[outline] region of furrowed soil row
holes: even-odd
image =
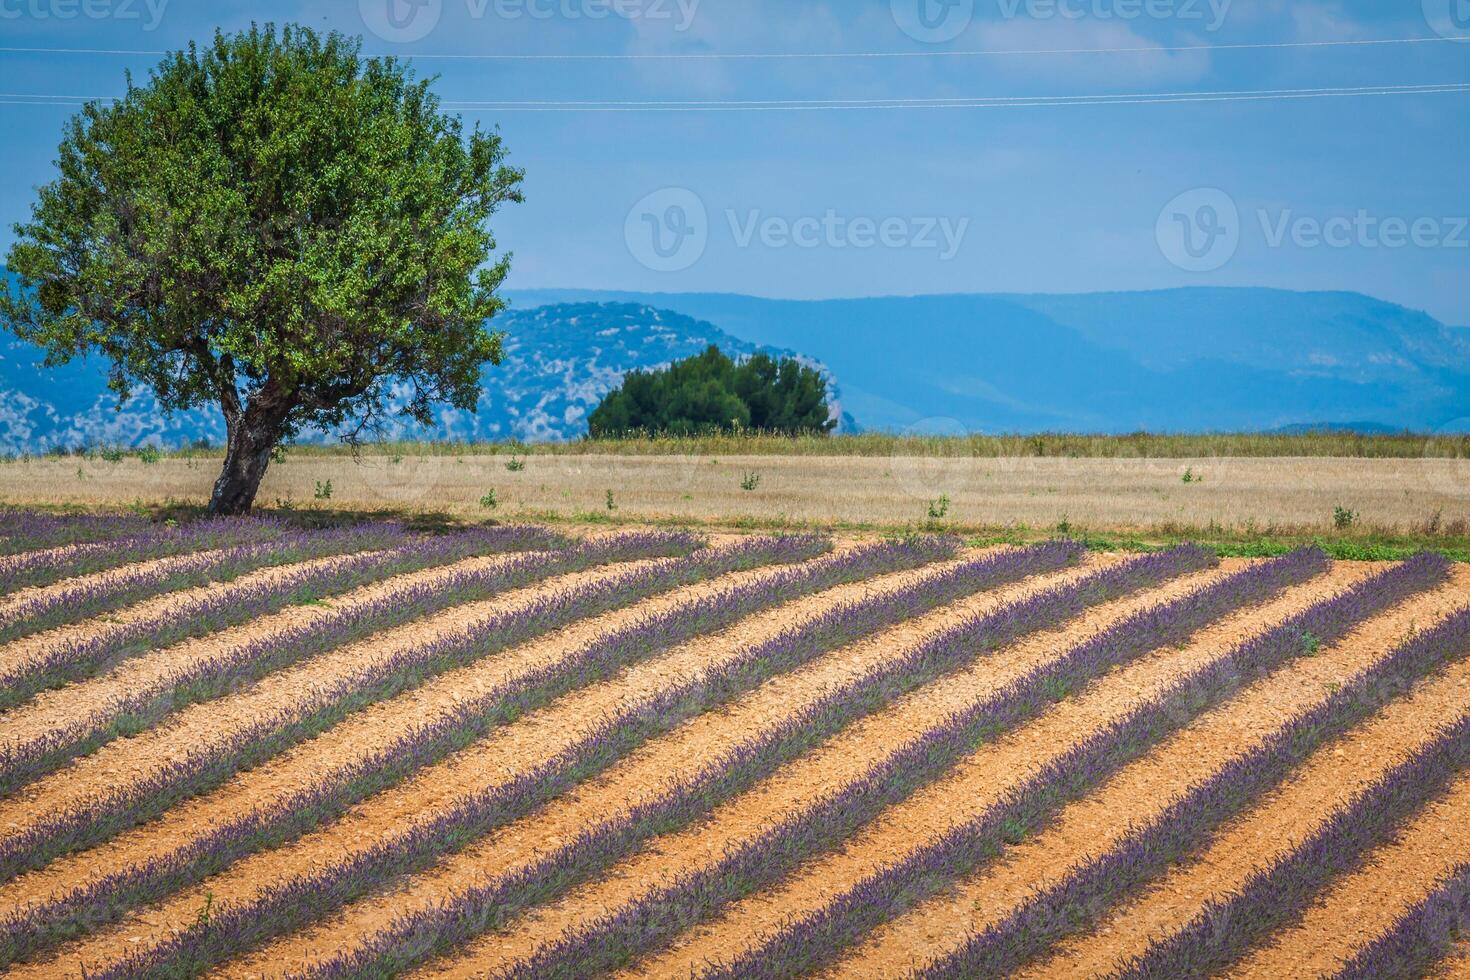
[[[9,594],[23,589],[47,585],[65,579],[163,557],[224,548],[268,540],[288,533],[291,527],[281,522],[262,519],[208,519],[177,526],[158,524],[146,525],[133,533],[103,536],[111,538],[103,543],[81,543],[11,555],[0,560],[0,594]]]
[[[203,956],[212,961],[239,949],[239,942],[249,943],[257,922],[285,913],[301,894],[358,894],[355,877],[373,878],[377,873],[363,874],[367,866],[397,866],[417,852],[427,855],[443,853],[447,844],[453,850],[466,832],[472,839],[527,811],[545,798],[540,787],[547,784],[553,789],[564,764],[555,758],[551,764],[496,788],[489,793],[468,799],[413,830],[412,834],[389,841],[346,864],[291,883],[288,890],[266,893],[261,901],[229,910],[229,924],[207,930],[189,930],[158,948],[120,962],[116,975],[129,975],[140,970],[157,969],[162,963],[192,962]],[[1174,567],[1178,560],[1171,555],[1156,559],[1134,560],[1130,568]],[[614,719],[614,726],[638,725],[641,708],[622,720]],[[1083,590],[1089,594],[1095,591],[1097,576],[1091,577]],[[739,674],[720,681],[721,687],[738,678]],[[1106,582],[1119,577],[1103,572]],[[1121,573],[1125,579],[1143,572]],[[724,669],[707,676],[713,678]],[[649,712],[657,718],[659,710]]]
[[[159,595],[230,581],[260,569],[402,546],[408,533],[397,525],[365,525],[329,531],[291,533],[274,540],[144,562],[16,593],[0,602],[0,642],[7,642],[82,619],[104,615]]]
[[[1269,943],[1235,965],[1229,973],[1239,978],[1275,978],[1295,972],[1324,976],[1335,974],[1354,958],[1358,950],[1377,939],[1470,859],[1470,778],[1462,777],[1447,795],[1431,804],[1404,828],[1398,839],[1366,855],[1362,868],[1334,884],[1294,927],[1276,933]]]
[[[379,636],[359,638],[343,626],[361,617],[370,625],[407,611],[410,622],[384,632],[384,646],[400,646],[414,637],[447,633],[463,620],[480,620],[498,611],[529,605],[544,591],[619,579],[631,570],[658,568],[660,559],[643,558],[631,563],[594,561],[589,568],[548,579],[533,571],[522,585],[517,567],[533,568],[548,556],[534,553],[526,556],[474,558],[443,568],[420,571],[364,586],[329,604],[305,604],[211,636],[178,644],[126,662],[105,676],[52,691],[7,717],[5,746],[0,751],[0,772],[12,792],[25,781],[11,774],[28,755],[56,744],[60,749],[127,710],[136,697],[164,699],[162,717],[177,712],[172,722],[183,725],[191,715],[190,704],[199,697],[173,697],[175,690],[219,667],[224,671],[220,693],[240,692],[224,701],[192,709],[193,717],[209,716],[201,737],[229,728],[228,702],[258,697],[261,689],[285,679],[287,700],[302,697],[329,677],[313,670],[331,657],[338,628],[347,640],[358,640],[348,653],[336,652],[336,659],[360,655],[361,648],[379,642]],[[135,737],[112,749],[129,757],[121,770],[110,757],[78,760],[65,774],[27,786],[15,797],[0,803],[0,825],[10,824],[29,808],[51,809],[46,788],[62,782],[70,791],[109,785],[149,768],[148,742],[188,736],[135,724],[125,731]],[[435,602],[461,598],[454,588],[465,583],[484,587],[470,592],[464,604],[434,613]],[[279,668],[252,678],[249,669],[259,662]],[[103,774],[104,783],[82,785],[90,771]],[[422,602],[430,612],[421,622],[411,622]],[[298,653],[306,655],[306,664],[292,663]],[[163,757],[177,756],[177,750],[164,748]],[[600,557],[629,557],[616,551]],[[420,602],[401,602],[410,595]],[[265,681],[252,689],[251,680]],[[299,681],[305,670],[309,682]]]
[[[446,567],[409,573],[360,587],[333,600],[309,602],[285,608],[244,625],[229,627],[209,635],[188,639],[123,662],[108,673],[40,694],[36,699],[6,715],[5,755],[13,754],[20,746],[102,717],[127,701],[137,693],[169,688],[173,680],[221,656],[307,628],[318,627],[352,615],[406,591],[421,590],[428,594],[447,587],[460,576],[492,574],[517,561],[515,557],[471,558]]]
[[[468,558],[546,546],[559,542],[540,529],[511,527],[468,530],[436,538],[422,538],[394,549],[335,558],[242,588],[237,582],[170,605],[154,617],[124,625],[104,635],[84,633],[45,647],[44,651],[0,672],[0,704],[7,707],[22,703],[45,689],[90,678],[125,660],[142,656],[157,648],[249,621],[290,606],[338,595],[407,572],[450,565]],[[687,552],[695,546],[694,540],[681,535],[662,535],[668,546],[658,554]]]
[[[145,560],[134,564],[62,579],[47,585],[29,587],[12,592],[0,598],[0,636],[5,644],[27,634],[14,632],[11,624],[33,618],[38,607],[58,597],[82,594],[93,590],[103,593],[117,591],[131,584],[134,579],[169,575],[196,562],[208,563],[235,549],[221,549]],[[208,580],[190,583],[194,588],[226,580]],[[56,626],[79,626],[76,616]],[[119,610],[114,614],[119,618],[132,614],[134,610]],[[140,602],[155,596],[145,595],[133,601]],[[236,546],[246,550],[257,545]],[[114,610],[103,610],[95,615]]]
[[[396,525],[329,530],[149,527],[122,537],[145,556],[103,571],[75,528],[27,527],[63,547],[19,558],[34,583],[0,600],[0,716],[26,727],[0,733],[0,972],[23,977],[446,977],[694,976],[748,980],[815,975],[950,978],[1113,974],[1123,980],[1310,973],[1355,979],[1466,973],[1470,904],[1470,832],[1458,827],[1470,801],[1470,572],[1428,555],[1397,565],[1331,564],[1314,548],[1269,561],[1225,561],[1192,546],[1141,557],[1087,554],[1071,542],[959,552],[956,540],[905,537],[813,559],[815,542],[786,540],[723,566],[678,533],[616,567],[556,568],[512,587],[511,570],[558,565],[577,544],[511,558],[463,553],[339,588],[341,599],[276,611],[231,586],[301,566],[294,558],[371,573],[384,549],[324,539],[383,533],[389,552],[429,546]],[[171,638],[172,624],[138,616],[166,606],[198,635]],[[298,533],[329,557],[292,554]],[[0,569],[12,519],[0,509]],[[44,583],[69,561],[83,577]]]
[[[1027,975],[1102,975],[1135,943],[1138,950],[1159,933],[1182,925],[1199,905],[1188,900],[1187,879],[1209,880],[1210,855],[1253,865],[1269,849],[1260,834],[1226,831],[1207,847],[1203,863],[1191,862],[1164,875],[1139,897],[1110,909],[1109,905],[1127,897],[1125,876],[1105,876],[1106,859],[1127,860],[1126,842],[1145,834],[1201,787],[1223,780],[1278,744],[1309,755],[1305,774],[1324,765],[1340,782],[1347,772],[1378,771],[1360,760],[1378,757],[1395,736],[1410,743],[1437,724],[1421,716],[1438,710],[1442,721],[1470,667],[1460,662],[1403,701],[1405,686],[1464,654],[1449,634],[1439,638],[1433,655],[1405,657],[1402,667],[1383,653],[1401,641],[1409,626],[1444,616],[1453,595],[1442,589],[1365,624],[1337,648],[1297,661],[1270,680],[1210,714],[1064,812],[1052,827],[1012,848],[999,865],[964,884],[955,894],[922,907],[876,936],[853,967],[856,972],[916,958],[935,962],[971,932],[1007,954],[1000,961],[969,959],[948,973],[1014,972],[1028,958],[1064,939],[1051,959],[1039,961]],[[1386,702],[1382,715],[1327,748],[1319,747]],[[1300,808],[1273,831],[1286,834],[1302,820]],[[1090,898],[1083,881],[1108,889],[1106,901]],[[1129,872],[1144,875],[1143,862],[1134,860]],[[906,953],[899,948],[906,939],[920,944]],[[1295,742],[1281,742],[1282,731],[1297,733]],[[1207,836],[1210,824],[1200,824],[1198,834]],[[1248,806],[1249,795],[1232,803]]]
[[[171,805],[220,785],[234,772],[247,769],[328,728],[366,706],[418,685],[427,677],[490,656],[520,641],[553,631],[566,623],[707,577],[729,561],[743,567],[762,544],[756,542],[619,572],[570,589],[533,588],[502,597],[500,611],[424,641],[422,630],[401,637],[398,649],[386,655],[374,644],[336,652],[300,668],[279,672],[220,702],[187,709],[169,728],[147,733],[124,745],[107,747],[63,773],[30,787],[21,803],[33,806],[48,793],[58,794],[64,802],[33,810],[26,829],[0,840],[0,868],[10,873],[39,866],[65,851],[93,845],[158,814]],[[107,766],[137,765],[141,757],[153,765],[130,780],[116,781]],[[92,774],[91,795],[75,793],[78,773]],[[906,554],[905,547],[876,546],[868,551],[875,561],[889,550]],[[323,664],[337,665],[339,680],[323,681]],[[922,547],[912,550],[912,561],[928,560]],[[227,714],[242,726],[231,730],[221,722]],[[785,547],[779,539],[766,539],[773,548]]]
[[[930,809],[902,808],[878,825],[867,849],[856,839],[845,849],[857,859],[867,856],[866,866],[839,856],[827,868],[833,873],[842,866],[850,887],[835,897],[816,870],[797,880],[810,882],[805,906],[813,911],[788,925],[768,916],[769,938],[729,963],[719,975],[795,976],[827,961],[877,927],[863,952],[875,954],[880,970],[903,972],[938,930],[926,926],[937,909],[951,906],[945,900],[923,901],[968,869],[982,866],[1051,818],[1059,807],[1088,793],[1110,775],[1210,707],[1234,696],[1242,687],[1274,673],[1301,653],[1301,624],[1310,623],[1329,636],[1339,635],[1363,617],[1357,597],[1379,590],[1382,575],[1364,582],[1359,568],[1355,586],[1331,598],[1298,595],[1294,608],[1271,604],[1237,618],[1234,632],[1205,633],[1177,653],[1164,653],[1103,680],[1075,701],[1064,702],[1037,722],[1001,742],[996,752],[982,752],[939,793],[929,792]],[[964,935],[968,907],[956,902],[960,915],[948,940]],[[1399,575],[1404,588],[1413,588],[1418,576]],[[905,812],[914,814],[908,822],[897,822]]]
[[[1291,852],[1253,871],[1237,893],[1212,899],[1182,931],[1156,940],[1144,953],[1125,964],[1122,977],[1167,980],[1180,976],[1199,976],[1226,971],[1278,929],[1292,926],[1325,885],[1356,868],[1370,849],[1392,839],[1396,832],[1432,801],[1451,790],[1456,777],[1470,768],[1470,703],[1461,704],[1461,714],[1436,732],[1408,758],[1342,805]]]
[[[724,728],[722,742],[736,742],[734,749],[717,755],[692,776],[671,785],[662,796],[650,799],[645,785],[631,788],[649,802],[610,823],[586,828],[563,850],[569,873],[540,874],[529,852],[522,857],[534,864],[502,876],[501,880],[514,889],[518,879],[531,883],[533,889],[515,901],[523,908],[544,879],[564,881],[543,900],[593,875],[620,854],[631,853],[648,836],[679,831],[703,811],[746,790],[785,763],[800,758],[851,723],[882,708],[925,683],[965,667],[973,657],[998,665],[1005,661],[993,655],[1010,640],[1049,629],[1052,623],[1085,611],[1057,601],[1060,591],[1095,592],[1090,605],[1110,598],[1084,583],[1069,587],[1049,589],[929,637],[899,655],[881,660],[857,679],[833,691],[829,685],[811,691],[806,703],[786,707],[777,699],[775,718],[769,707],[754,717],[737,709],[729,719],[700,719]],[[583,845],[605,838],[617,848],[598,855]],[[756,800],[741,803],[761,812],[772,793],[758,793]],[[507,839],[535,839],[535,826]],[[748,703],[757,706],[773,691],[763,690]],[[1042,612],[1054,602],[1061,606],[1048,620]],[[1037,610],[1036,622],[1022,627],[1030,620],[1020,610]],[[1116,579],[1134,574],[1131,570],[1115,567]],[[753,740],[748,737],[752,729],[769,733]],[[575,867],[584,852],[592,863]],[[486,859],[499,861],[500,848]],[[717,851],[720,843],[714,839],[708,846]],[[1111,593],[1113,599],[1132,590]],[[565,833],[577,834],[575,823]],[[782,780],[788,795],[794,790]]]
[[[1438,965],[1437,974],[1447,977],[1463,977],[1470,962],[1470,939],[1456,943],[1457,938],[1470,936],[1470,858],[1451,871],[1445,880],[1436,884],[1435,889],[1405,913],[1385,932],[1357,950],[1349,962],[1333,975],[1335,980],[1394,980],[1401,978],[1416,978],[1425,975]]]
[[[548,841],[569,839],[614,812],[626,811],[630,803],[666,790],[679,776],[717,759],[747,734],[753,717],[814,699],[822,692],[859,674],[865,665],[886,659],[917,641],[1043,587],[1077,579],[1099,567],[1095,561],[1075,570],[998,589],[911,616],[866,637],[848,636],[838,646],[815,650],[815,659],[767,679],[751,693],[741,696],[742,683],[735,688],[736,701],[723,709],[724,699],[698,705],[699,713],[641,748],[607,772],[557,801],[557,805],[496,833],[493,838],[415,879],[412,887],[353,909],[348,919],[288,940],[230,968],[248,971],[254,962],[308,962],[314,954],[337,948],[337,936],[371,933],[403,912],[431,904],[469,884],[477,883],[487,872],[523,863]],[[589,694],[587,699],[566,703],[540,717],[529,718],[513,733],[538,745],[536,755],[566,745],[549,736],[574,724],[576,718],[603,717],[616,711],[636,710],[651,692],[678,690],[664,677],[650,679],[630,675]],[[466,785],[461,775],[461,791],[484,792],[502,779],[514,742],[486,745],[484,755],[473,761],[476,781]],[[685,684],[697,690],[701,674],[721,666],[692,649],[690,668],[681,672]],[[760,649],[752,642],[723,659],[728,664]],[[772,630],[764,642],[780,641],[781,632]],[[750,678],[759,683],[765,671]]]
[[[396,743],[389,735],[416,745],[423,741],[418,735],[449,723],[466,725],[478,716],[473,712],[465,713],[474,703],[465,701],[465,691],[479,691],[488,704],[495,702],[495,692],[513,684],[517,676],[530,677],[549,670],[554,678],[562,663],[574,661],[577,649],[571,641],[581,641],[586,650],[601,650],[612,637],[600,637],[595,631],[611,622],[633,638],[637,656],[652,656],[656,650],[678,640],[681,632],[715,630],[732,616],[739,616],[836,583],[849,581],[855,584],[838,585],[830,591],[840,594],[878,586],[892,588],[909,578],[935,578],[949,566],[956,572],[946,578],[954,583],[943,588],[964,590],[971,587],[961,574],[975,567],[978,578],[987,564],[999,564],[1000,558],[1019,567],[1016,574],[998,568],[995,575],[1022,574],[1032,565],[1042,567],[1065,559],[1066,550],[1045,545],[1008,556],[971,562],[948,562],[918,573],[891,573],[876,580],[864,580],[888,567],[912,566],[944,555],[928,545],[917,549],[904,545],[853,550],[839,557],[812,563],[807,568],[766,575],[767,581],[729,579],[696,587],[650,601],[602,620],[571,627],[551,638],[516,652],[526,655],[518,665],[512,657],[510,666],[488,661],[443,677],[413,696],[378,706],[379,710],[347,726],[340,739],[333,732],[305,749],[320,749],[327,742],[327,752],[302,751],[283,765],[265,767],[274,770],[269,781],[244,778],[234,794],[220,794],[220,799],[200,802],[227,805],[223,814],[219,805],[200,807],[217,826],[223,822],[231,796],[248,810],[273,794],[284,794],[284,798],[322,772],[324,762],[346,774],[359,773],[359,781],[368,780],[361,791],[366,793],[396,781],[413,770],[389,769],[399,775],[381,784],[371,780],[374,742],[379,752],[392,749]],[[424,752],[438,742],[430,741],[407,760],[416,766],[432,763],[438,757]],[[110,865],[141,857],[134,847],[131,855],[114,854]],[[344,748],[358,759],[341,766]],[[454,750],[462,742],[450,741],[438,754]],[[182,826],[173,813],[162,823]],[[786,615],[779,611],[768,618],[780,623]],[[711,613],[699,614],[700,602],[711,608]],[[439,716],[442,721],[424,725],[424,719]],[[747,595],[759,602],[755,605],[739,597]],[[735,635],[748,628],[741,624],[732,631]],[[464,728],[471,738],[479,728]],[[731,613],[718,613],[720,607],[730,607]],[[661,624],[667,622],[674,627],[674,633]],[[388,750],[387,761],[395,758]]]
[[[750,947],[752,938],[766,937],[779,951],[788,943],[807,948],[792,962],[783,952],[773,957],[758,943],[729,970],[737,974],[759,959],[788,963],[784,970],[771,966],[773,976],[810,968],[819,946],[828,958],[841,948],[826,934],[819,943],[780,931],[803,916],[820,915],[830,904],[860,882],[973,813],[983,813],[1033,774],[1035,767],[1065,752],[1078,738],[1126,712],[1138,700],[1154,696],[1202,664],[1211,662],[1259,625],[1283,621],[1367,571],[1339,566],[1326,576],[1219,617],[1160,648],[1160,622],[1140,621],[1141,650],[1098,678],[1071,682],[1047,692],[1058,703],[1016,730],[968,756],[945,777],[889,810],[844,844],[842,851],[808,864],[778,889],[757,894],[733,906],[715,922],[684,937],[667,953],[643,965],[644,974],[701,969],[708,961],[731,957]],[[1123,636],[1103,644],[1104,652],[1126,645]]]
[[[320,667],[324,654],[360,641],[374,640],[406,624],[425,620],[430,627],[449,618],[435,615],[455,608],[465,610],[558,576],[619,563],[626,574],[630,559],[652,559],[664,550],[658,539],[633,536],[586,542],[552,554],[531,553],[497,561],[478,559],[456,564],[443,574],[392,579],[387,585],[359,591],[334,607],[283,625],[269,618],[244,636],[229,634],[210,646],[185,647],[122,669],[120,675],[68,689],[48,703],[78,703],[91,710],[80,718],[32,717],[32,733],[0,748],[0,792],[8,792],[122,736],[141,733],[191,705],[223,697],[269,675],[314,658]],[[720,570],[799,560],[828,547],[821,539],[751,539],[735,551],[723,550]]]
[[[173,620],[175,611],[207,596],[225,596],[242,595],[257,587],[268,587],[310,570],[329,567],[340,558],[324,557],[295,564],[258,570],[233,581],[196,587],[144,600],[135,606],[91,619],[70,623],[42,633],[12,640],[0,646],[0,671],[7,674],[23,669],[27,664],[71,642],[87,640],[94,641],[125,632],[124,627]],[[6,715],[7,722],[15,716],[13,707]]]

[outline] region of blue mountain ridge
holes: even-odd
[[[441,409],[428,429],[392,421],[383,435],[400,438],[563,440],[586,433],[586,415],[629,369],[658,367],[714,344],[732,355],[796,353],[828,373],[847,428],[978,432],[1091,431],[1294,431],[1322,427],[1375,431],[1465,431],[1470,425],[1470,330],[1447,326],[1423,313],[1354,293],[1308,293],[1252,288],[1192,288],[1150,292],[1043,295],[969,294],[800,301],[727,294],[644,293],[591,290],[510,290],[513,307],[494,322],[507,333],[506,363],[485,370],[485,390],[475,411]],[[0,332],[0,452],[42,451],[53,446],[223,441],[222,421],[213,407],[163,417],[145,391],[118,411],[100,359],[88,358],[57,369],[38,370],[39,350]]]
[[[825,300],[779,300],[732,294],[643,293],[587,290],[522,290],[509,293],[520,306],[572,299],[639,302],[713,322],[750,341],[812,351],[842,380],[845,406],[865,428],[953,431],[1256,431],[1349,424],[1383,430],[1460,431],[1470,424],[1470,333],[1413,310],[1352,292],[1300,292],[1258,288],[1189,288],[1160,291],[1049,295],[965,294]]]
[[[484,370],[482,395],[474,412],[440,406],[433,427],[424,428],[404,419],[390,419],[382,435],[389,438],[550,441],[571,439],[586,433],[586,417],[630,369],[661,367],[714,345],[736,358],[763,350],[777,356],[802,356],[784,349],[759,347],[683,315],[630,304],[573,303],[505,312],[493,324],[506,333],[504,362]],[[119,411],[116,396],[106,389],[106,361],[93,356],[53,369],[37,368],[43,351],[8,334],[0,334],[0,453],[42,452],[54,447],[160,444],[170,446],[205,440],[217,446],[224,442],[223,420],[213,406],[165,417],[149,392],[140,389]],[[320,441],[335,438],[332,433],[304,433],[304,440]],[[393,391],[389,401],[408,399],[407,388]],[[828,383],[833,402],[840,406],[840,389]],[[825,371],[821,364],[803,356],[802,360]]]

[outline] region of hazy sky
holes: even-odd
[[[392,0],[227,3],[198,0],[0,0],[0,33],[4,46],[159,51],[257,20],[294,21],[364,36],[365,51],[412,57],[447,102],[723,102],[722,112],[464,110],[467,118],[501,128],[516,164],[526,169],[526,201],[497,216],[496,235],[515,254],[511,285],[724,291],[791,297],[986,291],[1085,291],[1203,284],[1358,290],[1470,326],[1470,92],[1151,104],[729,111],[729,103],[1251,92],[1470,83],[1470,45],[1457,42],[1224,49],[1228,45],[1470,35],[1470,0],[828,0]],[[156,54],[0,52],[0,158],[8,178],[0,187],[4,244],[48,173],[69,104],[27,104],[28,97],[104,97],[120,92],[125,68],[144,76]],[[926,57],[876,58],[490,60],[427,55],[833,54],[847,52],[925,53]],[[1032,53],[957,57],[952,52],[1000,50]]]

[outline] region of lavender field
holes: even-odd
[[[815,534],[710,536],[633,528],[581,533],[518,524],[427,532],[385,522],[307,529],[278,520],[186,521],[0,513],[0,970],[14,977],[1078,977],[1470,976],[1470,568],[1428,553],[1395,564],[1335,561],[1311,546],[1272,559],[1222,559],[1195,544],[1133,555],[1092,551],[1073,539],[981,548],[938,534],[860,540]]]

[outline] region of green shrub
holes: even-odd
[[[828,407],[826,382],[820,372],[792,358],[775,359],[761,352],[737,363],[713,345],[702,353],[654,371],[634,371],[624,376],[622,385],[608,394],[588,418],[592,438],[622,437],[645,434],[696,435],[749,430],[785,435],[826,434],[835,426]]]

